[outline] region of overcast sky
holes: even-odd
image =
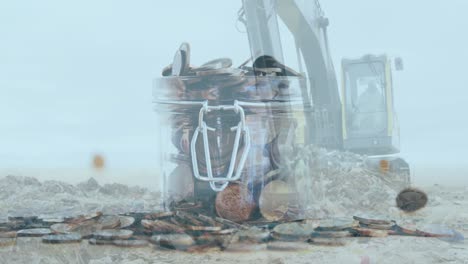
[[[152,167],[156,165],[158,147],[156,141],[158,127],[152,105],[152,79],[159,76],[162,68],[171,63],[175,51],[183,40],[192,43],[192,63],[199,64],[218,57],[232,57],[237,65],[249,56],[248,37],[236,29],[236,14],[241,4],[241,0],[167,1],[139,0],[133,1],[100,0],[66,1],[57,0],[29,1],[0,1],[0,168],[23,167],[29,168],[44,167],[88,167],[92,153],[104,153],[111,167]],[[386,53],[392,56],[401,56],[405,63],[405,71],[394,74],[396,105],[400,120],[403,155],[413,164],[420,166],[466,166],[464,151],[468,146],[465,135],[468,135],[467,104],[468,90],[467,83],[468,39],[466,35],[468,0],[426,1],[322,0],[322,6],[330,21],[330,44],[337,72],[342,57],[357,57],[367,53]]]

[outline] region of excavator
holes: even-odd
[[[386,181],[399,191],[411,185],[409,166],[399,155],[399,129],[393,101],[392,63],[388,56],[366,55],[358,59],[342,59],[342,84],[340,88],[330,52],[328,34],[329,21],[325,16],[318,0],[242,0],[242,6],[238,13],[238,20],[245,26],[250,48],[250,59],[238,68],[224,69],[224,63],[229,68],[233,61],[215,60],[203,65],[199,68],[192,68],[189,63],[190,48],[185,42],[177,52],[173,64],[164,69],[163,76],[176,76],[158,81],[158,92],[164,88],[186,100],[181,107],[191,105],[200,111],[189,111],[192,116],[171,120],[177,122],[173,139],[175,164],[188,163],[193,173],[195,197],[212,205],[217,193],[222,192],[230,183],[247,177],[253,195],[258,196],[266,180],[273,176],[269,174],[283,167],[285,159],[293,156],[295,146],[314,146],[324,149],[361,154],[368,169],[386,177]],[[241,91],[223,93],[236,94],[234,103],[229,99],[216,99],[219,85],[215,85],[213,91],[208,90],[200,97],[199,88],[192,88],[195,97],[184,95],[185,85],[197,85],[198,79],[176,78],[180,76],[200,76],[217,71],[219,66],[222,74],[241,72],[254,82],[241,85]],[[174,183],[174,192],[184,197],[187,192],[177,192],[180,183],[177,179],[186,177],[186,173],[175,173],[166,179]],[[295,69],[285,59],[285,54],[290,55],[293,48],[297,64]],[[266,110],[273,115],[263,119],[253,113]],[[224,76],[210,79],[213,83],[227,77],[229,83],[238,79]],[[190,122],[184,133],[179,123]],[[170,104],[175,103],[164,98],[158,101]],[[285,45],[285,39],[292,41],[293,45]],[[397,60],[398,70],[402,65],[401,59]],[[288,113],[288,118],[281,118],[281,113]],[[260,103],[263,110],[254,109]],[[278,104],[288,109],[277,109]],[[247,66],[248,61],[253,62],[252,67]],[[250,137],[250,124],[254,128]],[[266,81],[261,77],[255,76],[268,76]],[[267,127],[265,136],[261,131]]]
[[[301,88],[304,104],[313,108],[313,114],[297,118],[305,122],[304,130],[306,143],[326,148],[352,152],[368,156],[367,162],[370,168],[385,174],[394,175],[395,179],[389,179],[401,187],[410,185],[410,172],[408,163],[397,155],[400,151],[399,144],[399,128],[397,116],[394,109],[392,60],[386,55],[366,55],[358,59],[342,59],[341,88],[340,88],[330,52],[328,34],[329,21],[325,16],[318,0],[243,0],[243,5],[239,12],[239,20],[245,25],[249,40],[252,58],[261,55],[271,56],[280,62],[284,62],[282,43],[285,34],[289,34],[294,41],[301,73],[306,79]],[[403,67],[401,58],[395,58],[395,68],[400,71]],[[288,32],[280,31],[280,23],[286,26]]]

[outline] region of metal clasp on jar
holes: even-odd
[[[222,191],[228,186],[230,182],[236,181],[240,179],[248,154],[250,147],[250,136],[248,127],[246,126],[244,109],[240,105],[238,101],[235,101],[233,105],[209,106],[207,101],[205,101],[199,113],[199,122],[198,126],[195,130],[191,142],[191,151],[193,171],[195,178],[202,181],[209,182],[211,188],[216,192]],[[204,120],[204,115],[212,111],[224,111],[234,111],[235,113],[240,115],[240,121],[237,126],[231,128],[231,131],[236,131],[236,134],[228,172],[225,177],[214,177],[211,162],[211,157],[209,149],[209,144],[208,131],[216,131],[215,129],[208,126]],[[196,143],[200,133],[202,136],[206,165],[208,175],[200,175],[198,164],[198,159],[196,149]],[[240,146],[241,136],[243,140],[244,145],[241,157],[237,167],[235,167]]]

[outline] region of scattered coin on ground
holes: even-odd
[[[0,238],[0,247],[3,247],[12,246],[16,244],[16,239],[14,238]]]
[[[48,228],[36,228],[34,229],[26,229],[18,231],[17,234],[18,237],[41,237],[45,235],[49,235],[52,234],[52,230]]]
[[[255,252],[265,250],[267,249],[267,245],[264,243],[258,244],[260,243],[232,243],[228,245],[227,245],[225,249],[225,251],[232,252]]]
[[[353,235],[348,231],[316,231],[318,232],[313,232],[311,236],[313,238],[339,238],[350,237]]]
[[[212,232],[212,235],[230,235],[238,232],[240,230],[233,228],[229,229],[226,229],[218,231]]]
[[[7,232],[0,232],[0,238],[16,238],[17,236],[17,232],[15,231],[9,231]]]
[[[210,232],[221,231],[222,229],[221,227],[217,226],[216,227],[210,226],[186,226],[187,230],[194,231],[205,231]]]
[[[101,225],[102,229],[112,229],[120,226],[120,218],[119,216],[107,215],[105,216],[100,217],[97,223]]]
[[[105,229],[107,230],[103,230],[95,232],[94,232],[93,236],[98,240],[122,240],[130,238],[133,234],[133,231],[129,230],[120,229],[116,230],[110,229]]]
[[[88,240],[88,243],[92,245],[112,245],[113,243],[113,241],[111,240],[101,240],[93,238],[92,238]]]
[[[213,245],[194,245],[196,246],[192,246],[186,249],[186,252],[191,253],[212,253],[221,251],[221,249],[219,246]]]
[[[393,224],[392,221],[384,220],[368,219],[356,216],[353,216],[353,219],[357,221],[361,224],[370,225],[374,224],[375,225],[388,225]]]
[[[320,223],[317,221],[308,221],[303,223],[299,222],[286,223],[278,225],[274,228],[272,233],[272,237],[279,240],[288,241],[304,241],[310,238],[310,237]]]
[[[119,228],[121,228],[121,229],[129,227],[133,225],[135,221],[135,219],[134,217],[126,216],[119,216],[119,220],[120,224]]]
[[[348,240],[347,239],[339,238],[328,238],[314,237],[308,241],[310,244],[324,246],[345,246],[348,242]]]
[[[102,212],[96,212],[86,215],[82,215],[75,218],[69,219],[68,218],[67,223],[74,224],[78,224],[89,220],[93,220],[98,218],[102,216]]]
[[[356,232],[357,237],[358,236],[365,237],[386,237],[389,235],[388,231],[384,230],[371,229],[363,228],[353,228],[352,232]]]
[[[92,237],[93,233],[97,231],[102,230],[102,226],[95,221],[93,220],[87,220],[89,221],[85,221],[75,226],[72,230],[72,232],[81,234],[82,238],[88,238]]]
[[[394,223],[390,224],[384,225],[371,224],[369,225],[361,225],[361,227],[365,228],[381,230],[388,230],[392,229],[392,228],[394,225]]]
[[[428,225],[423,228],[424,232],[428,232],[437,236],[439,236],[438,239],[451,243],[463,243],[464,241],[464,235],[461,233],[447,226],[440,225],[434,224],[430,224],[432,225]]]
[[[77,226],[77,225],[70,224],[58,223],[59,224],[54,224],[49,228],[55,233],[60,234],[64,234],[72,232]]]
[[[141,223],[144,227],[158,233],[184,233],[185,229],[175,224],[160,220],[153,220],[155,221],[149,220],[142,220]]]
[[[115,246],[122,247],[131,248],[144,247],[148,246],[149,242],[146,240],[114,240],[113,243]]]
[[[317,227],[317,231],[338,231],[359,226],[359,222],[352,219],[344,218],[333,218],[329,219],[324,219],[320,220],[320,223],[318,229]]]
[[[209,245],[207,244],[221,245],[225,243],[228,238],[229,240],[230,236],[226,235],[222,236],[223,235],[214,235],[206,233],[206,234],[201,235],[196,237],[195,239],[197,244],[200,245]]]
[[[154,220],[162,218],[171,217],[175,215],[175,212],[169,211],[167,212],[162,212],[154,213],[147,215],[147,219],[150,220]]]
[[[266,242],[270,237],[270,231],[261,229],[260,228],[252,227],[252,228],[245,230],[240,231],[236,234],[239,236],[239,241],[243,242],[258,243]]]
[[[81,242],[82,238],[80,234],[74,233],[71,233],[67,234],[63,234],[51,235],[47,235],[42,237],[42,241],[45,243],[55,244],[72,243],[77,243]]]
[[[45,217],[47,218],[42,218],[40,219],[43,223],[53,225],[51,224],[62,223],[65,221],[65,218],[61,217]]]
[[[191,246],[195,244],[195,242],[192,237],[186,234],[171,234],[167,235],[156,235],[151,237],[150,242],[159,246],[166,248],[184,250]]]
[[[314,247],[306,243],[294,242],[275,241],[273,242],[268,243],[267,247],[269,250],[282,251],[305,251],[310,250]]]

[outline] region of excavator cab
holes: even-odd
[[[392,76],[391,62],[386,55],[376,56],[370,54],[358,59],[342,59],[342,90],[343,142],[343,146],[345,150],[370,155],[385,155],[399,153],[399,129],[393,103]]]

